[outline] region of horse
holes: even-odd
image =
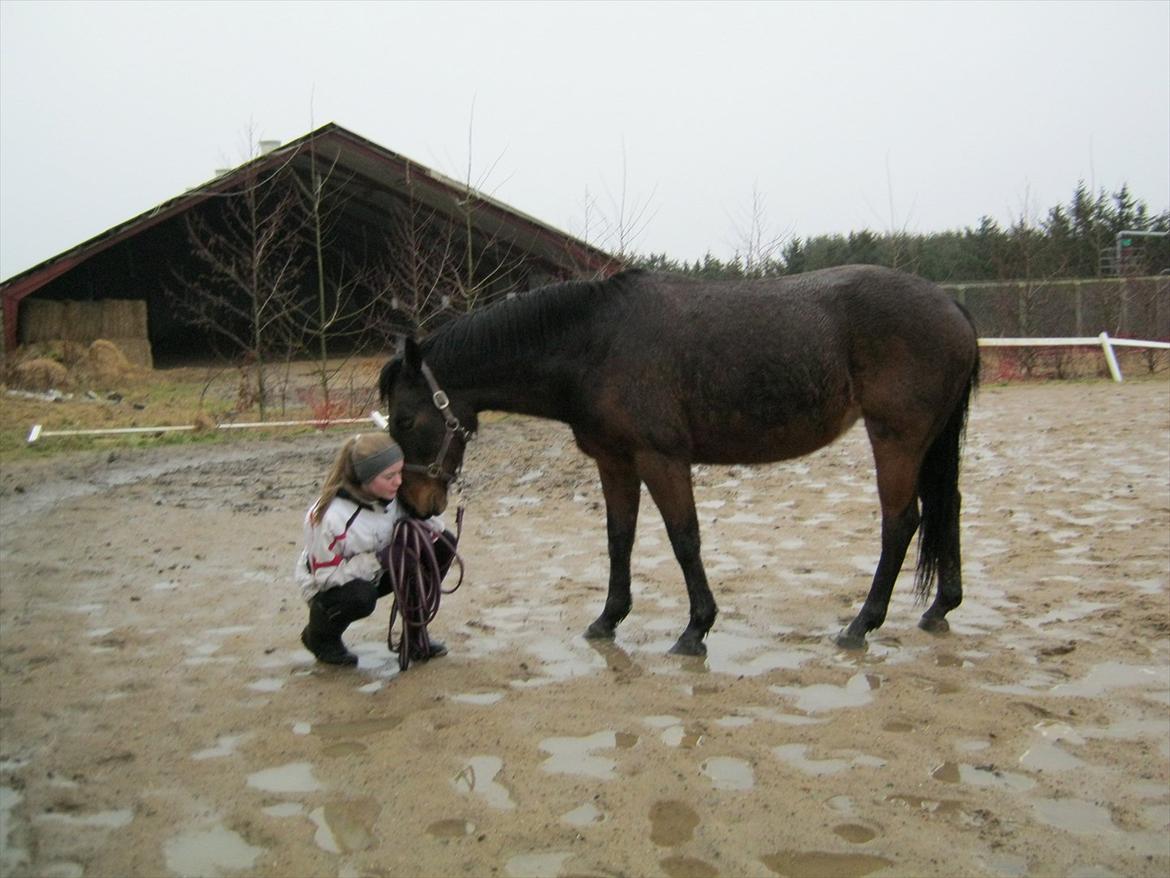
[[[872,447],[881,512],[880,555],[867,597],[857,615],[835,638],[843,648],[864,649],[866,634],[884,623],[891,592],[914,534],[921,527],[916,575],[917,596],[923,604],[935,593],[918,626],[931,633],[949,631],[946,615],[961,603],[959,468],[969,403],[979,379],[977,336],[970,314],[936,285],[917,276],[877,266],[856,265],[770,279],[710,281],[629,269],[599,281],[571,281],[543,287],[462,315],[419,342],[411,336],[381,370],[377,387],[388,414],[388,430],[404,451],[405,469],[399,499],[417,516],[441,514],[482,410],[512,412],[560,421],[570,426],[578,448],[596,462],[605,502],[610,571],[605,607],[584,633],[589,639],[611,639],[631,609],[630,564],[643,482],[659,510],[689,595],[689,621],[670,652],[701,657],[717,611],[701,558],[701,540],[692,487],[692,464],[761,464],[804,456],[831,443],[861,418]]]

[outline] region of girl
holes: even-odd
[[[304,526],[304,547],[295,567],[295,578],[309,607],[309,622],[300,635],[302,643],[321,662],[337,665],[356,665],[359,659],[344,646],[340,636],[350,624],[373,613],[378,598],[390,594],[389,545],[395,522],[409,514],[395,500],[401,482],[403,451],[384,432],[353,435],[340,449],[317,498],[308,511]],[[439,540],[446,530],[441,518],[433,517],[424,522],[433,533],[435,552],[444,576],[454,557],[454,538]],[[426,660],[447,654],[441,641],[423,639],[430,649],[412,645],[411,660]]]

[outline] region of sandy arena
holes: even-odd
[[[580,636],[602,607],[608,572],[602,498],[595,471],[561,425],[517,417],[488,418],[467,457],[466,583],[446,600],[433,629],[451,655],[400,674],[385,644],[388,603],[346,633],[361,662],[355,671],[316,666],[297,640],[307,614],[290,578],[303,515],[342,433],[287,440],[60,455],[4,466],[0,483],[0,874],[6,878],[88,876],[778,876],[1165,876],[1170,869],[1170,389],[1164,380],[985,387],[974,402],[963,475],[965,600],[942,637],[918,630],[909,559],[885,622],[863,654],[838,650],[831,638],[861,606],[878,553],[878,511],[868,446],[860,426],[818,455],[769,467],[696,467],[704,556],[720,611],[705,660],[666,654],[687,619],[686,593],[654,504],[646,496],[634,558],[634,608],[612,645],[589,643]]]

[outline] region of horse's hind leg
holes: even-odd
[[[892,441],[884,441],[875,437],[876,429],[867,422],[873,447],[877,473],[878,490],[882,513],[881,554],[868,595],[860,611],[845,630],[835,640],[843,648],[858,649],[864,647],[866,634],[883,624],[894,585],[903,563],[908,548],[920,521],[916,487],[920,459]]]
[[[613,639],[618,624],[625,618],[631,607],[630,574],[630,561],[639,508],[641,484],[632,461],[609,457],[596,459],[607,509],[607,530],[610,561],[610,576],[606,604],[601,614],[587,629],[584,636],[589,639]]]
[[[703,640],[716,619],[717,608],[710,590],[700,554],[701,541],[694,501],[690,467],[687,462],[652,453],[643,453],[637,457],[638,471],[662,515],[675,556],[684,574],[690,603],[689,623],[670,652],[683,655],[704,655],[707,651]]]
[[[956,493],[954,513],[948,527],[948,544],[953,547],[953,555],[946,558],[940,565],[938,576],[938,586],[935,599],[919,621],[919,628],[934,633],[944,633],[950,630],[945,616],[962,602],[961,566],[959,551],[960,539],[959,507],[962,502]]]

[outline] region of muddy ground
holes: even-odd
[[[341,436],[53,456],[4,465],[0,483],[0,872],[5,876],[767,876],[954,875],[1165,876],[1170,864],[1170,395],[1166,381],[985,387],[973,408],[964,480],[965,598],[945,636],[922,633],[906,575],[885,624],[863,654],[836,649],[831,638],[860,606],[877,553],[878,519],[868,449],[860,429],[813,457],[769,467],[696,468],[705,558],[721,609],[705,660],[666,655],[686,616],[685,592],[656,511],[647,497],[635,553],[635,607],[611,646],[580,637],[604,601],[607,573],[603,506],[595,473],[562,426],[511,416],[486,424],[467,459],[466,583],[445,601],[433,632],[448,642],[451,655],[400,674],[384,643],[388,605],[346,635],[362,659],[357,670],[317,667],[297,643],[306,612],[289,578],[305,507]]]

